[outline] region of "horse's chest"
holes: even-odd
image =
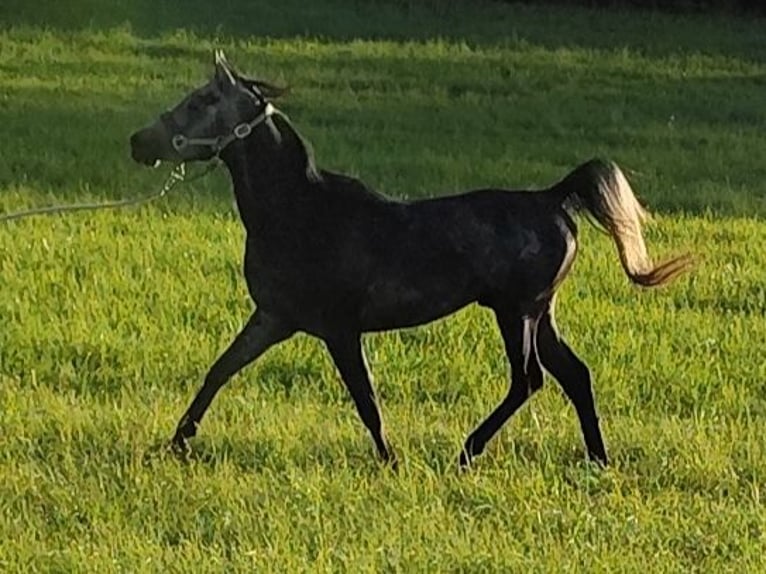
[[[305,268],[304,255],[296,244],[291,241],[284,241],[266,242],[254,240],[248,240],[245,247],[244,268],[245,279],[251,296],[257,304],[280,300],[288,301],[300,297],[301,282],[295,277]]]

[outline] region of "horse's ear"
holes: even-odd
[[[236,80],[234,74],[230,68],[227,61],[223,50],[215,50],[214,57],[215,73],[216,79],[220,86],[232,85],[236,84]]]
[[[267,99],[276,99],[284,95],[289,91],[289,87],[282,87],[258,80],[247,80],[248,87],[253,91],[260,94]]]

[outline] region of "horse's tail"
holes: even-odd
[[[576,212],[585,210],[595,218],[611,236],[616,244],[623,269],[633,283],[645,287],[652,287],[669,283],[692,266],[694,260],[688,255],[673,258],[655,266],[649,257],[642,232],[642,222],[648,218],[648,214],[638,201],[620,168],[612,162],[595,159],[578,166],[550,190],[558,196],[565,207]]]

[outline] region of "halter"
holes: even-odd
[[[244,140],[251,134],[256,127],[263,123],[267,125],[278,143],[281,142],[281,135],[271,117],[272,115],[277,114],[284,116],[284,114],[273,106],[270,102],[266,102],[263,111],[255,118],[249,122],[244,122],[237,125],[229,135],[205,138],[189,138],[180,133],[175,134],[171,139],[171,143],[176,152],[180,153],[184,149],[189,146],[207,146],[212,148],[216,156],[235,140]]]

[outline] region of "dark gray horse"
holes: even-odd
[[[383,460],[395,464],[395,456],[388,444],[361,345],[361,333],[415,326],[448,315],[475,301],[494,310],[513,374],[506,398],[467,438],[459,460],[464,465],[484,450],[486,444],[514,412],[543,384],[543,368],[556,378],[576,408],[590,459],[606,465],[607,458],[594,405],[589,370],[558,335],[553,317],[554,293],[570,270],[577,248],[577,229],[572,215],[584,209],[613,236],[625,274],[635,283],[648,288],[671,281],[691,264],[685,256],[654,266],[648,256],[640,227],[644,212],[618,166],[597,159],[581,165],[549,189],[533,193],[488,189],[423,201],[399,202],[380,196],[356,179],[316,168],[309,146],[271,102],[281,91],[265,82],[245,78],[233,71],[220,51],[216,53],[214,77],[151,125],[130,136],[132,158],[141,163],[205,161],[220,156],[230,172],[240,216],[247,232],[244,273],[256,310],[243,329],[209,371],[203,385],[179,423],[172,443],[183,452],[217,392],[232,376],[271,347],[301,330],[324,341]]]

